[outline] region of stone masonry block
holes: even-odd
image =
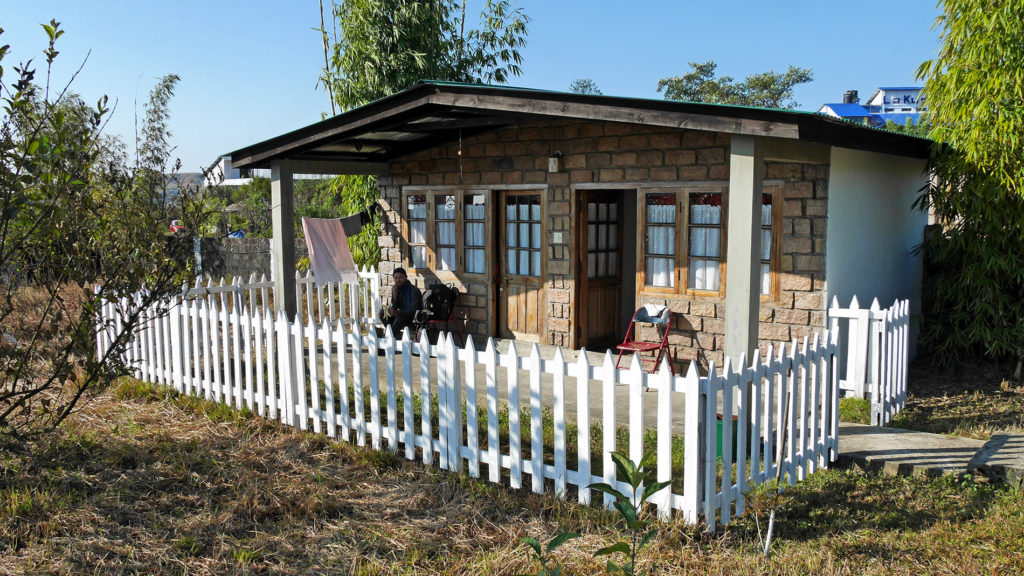
[[[710,317],[715,317],[715,303],[711,302],[692,302],[690,306],[690,314],[695,316]]]
[[[720,164],[724,163],[726,159],[725,154],[725,149],[721,147],[717,147],[713,148],[708,148],[697,150],[697,162],[701,164],[705,164],[709,165],[714,164]]]
[[[812,287],[812,279],[810,274],[786,273],[782,273],[780,280],[780,286],[782,290],[795,291],[809,291]]]
[[[708,167],[706,166],[699,165],[697,166],[680,167],[678,179],[683,181],[690,180],[704,180],[708,178]]]
[[[709,167],[709,178],[713,180],[719,180],[728,179],[730,174],[730,169],[728,164],[717,164]]]
[[[793,309],[778,309],[775,313],[775,323],[802,325],[808,325],[811,316],[807,310]]]
[[[809,292],[800,292],[794,294],[794,307],[799,309],[808,310],[824,310],[824,297],[821,293]]]
[[[760,323],[758,330],[758,338],[761,340],[784,341],[788,341],[790,337],[790,326],[783,324],[778,324]]]
[[[667,150],[665,153],[665,163],[669,165],[693,165],[696,161],[696,152],[693,150]]]

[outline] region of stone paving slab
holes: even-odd
[[[1018,487],[1024,486],[1024,435],[1016,434],[996,434],[975,454],[968,464],[968,470],[973,473],[978,473],[994,481],[1005,482]]]
[[[841,423],[839,439],[839,463],[860,465],[890,474],[939,476],[949,474],[963,474],[968,472],[968,466],[974,456],[986,443],[981,440],[963,438],[892,428],[846,423]]]

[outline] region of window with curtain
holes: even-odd
[[[772,242],[773,228],[773,195],[769,193],[762,193],[761,220],[760,285],[760,295],[770,295],[772,286],[771,265],[773,250]]]
[[[649,286],[670,288],[675,287],[676,251],[676,195],[672,193],[646,194],[644,206],[645,218],[644,259],[645,284]]]
[[[466,194],[464,198],[465,254],[465,270],[469,273],[482,274],[486,272],[485,251],[486,196],[482,194]]]
[[[440,270],[457,271],[456,260],[456,198],[454,194],[436,194],[434,198],[435,204],[435,220],[436,232],[434,244],[437,256],[436,268]]]
[[[408,243],[409,247],[409,264],[411,268],[427,268],[427,224],[428,212],[427,195],[417,195],[407,196],[407,218],[409,233]]]
[[[690,193],[688,200],[689,205],[688,236],[688,289],[700,291],[720,291],[720,277],[722,254],[722,193]]]

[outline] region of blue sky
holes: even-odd
[[[165,2],[130,0],[48,0],[44,2],[0,1],[0,44],[11,44],[12,52],[3,63],[9,80],[13,64],[33,57],[39,65],[46,38],[39,24],[56,18],[65,30],[53,81],[65,82],[92,50],[73,88],[91,103],[105,94],[118,104],[107,130],[133,141],[136,102],[140,111],[157,77],[174,72],[182,77],[171,107],[171,128],[184,171],[196,171],[224,153],[317,121],[330,105],[326,94],[315,85],[324,58],[319,37],[319,9],[317,0],[270,1],[184,0]],[[531,19],[523,75],[510,81],[513,85],[566,91],[574,78],[589,77],[608,95],[661,98],[655,89],[660,78],[686,73],[689,62],[717,61],[720,73],[738,78],[770,69],[783,72],[788,65],[813,68],[815,81],[796,90],[801,109],[817,109],[822,103],[839,101],[845,89],[858,89],[863,100],[878,86],[914,85],[915,68],[937,52],[938,33],[931,28],[937,15],[936,0],[838,2],[830,0],[725,1],[657,0],[612,1],[518,0]],[[483,0],[469,0],[469,13],[478,13]]]

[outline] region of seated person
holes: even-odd
[[[385,323],[391,325],[394,338],[401,338],[403,329],[411,325],[417,311],[421,310],[423,306],[422,293],[415,285],[408,281],[406,270],[402,268],[396,268],[393,273],[394,284],[392,290],[392,296],[391,303],[387,310],[388,317]],[[415,334],[409,334],[414,338]]]

